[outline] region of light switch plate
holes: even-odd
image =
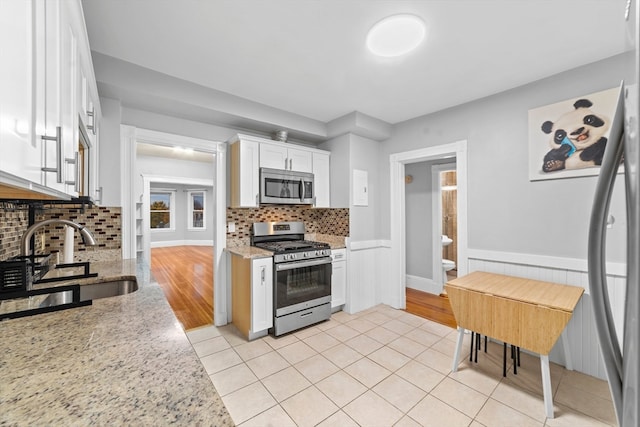
[[[228,233],[232,233],[235,232],[235,224],[234,222],[230,222],[227,224],[228,232]]]

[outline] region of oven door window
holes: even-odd
[[[278,309],[319,298],[331,295],[331,262],[325,264],[294,268],[294,269],[276,270],[275,303],[276,309]]]

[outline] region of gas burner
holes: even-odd
[[[285,253],[321,249],[330,249],[329,245],[325,243],[302,240],[296,240],[292,241],[276,241],[261,243],[256,243],[255,246],[264,249],[272,251],[275,253]]]

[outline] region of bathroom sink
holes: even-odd
[[[453,241],[452,239],[445,235],[442,235],[442,246],[446,246],[450,245]]]
[[[80,286],[80,301],[84,301],[105,298],[127,294],[135,291],[139,288],[136,280],[116,280],[118,281],[105,282]],[[40,307],[47,307],[70,303],[72,302],[72,291],[62,291],[64,292],[50,293],[40,305]]]

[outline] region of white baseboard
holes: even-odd
[[[176,240],[174,241],[165,241],[151,242],[150,245],[151,248],[169,247],[178,246],[213,246],[213,240]]]
[[[426,292],[437,295],[441,294],[443,289],[443,285],[436,282],[434,280],[412,275],[406,275],[406,287],[421,291]]]

